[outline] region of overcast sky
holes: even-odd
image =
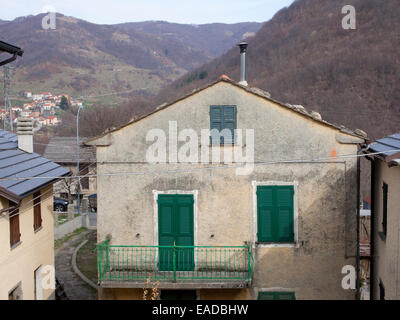
[[[171,22],[200,24],[204,23],[217,22],[231,23],[249,21],[254,21],[263,22],[268,20],[278,11],[282,8],[290,5],[294,0],[139,0],[33,0],[0,0],[0,19],[5,20],[12,20],[17,17],[33,14],[40,14],[45,6],[51,6],[55,8],[56,12],[82,19],[95,23],[104,24],[111,24],[125,22],[152,20],[163,20]]]

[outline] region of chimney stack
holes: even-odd
[[[33,120],[28,118],[18,118],[17,125],[18,144],[18,148],[28,153],[33,153]]]
[[[240,80],[239,84],[246,86],[248,86],[247,80],[246,77],[246,55],[248,44],[249,43],[243,42],[237,45],[240,47],[241,62],[240,73]]]

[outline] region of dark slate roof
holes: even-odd
[[[6,131],[0,130],[0,194],[8,199],[16,202],[42,188],[55,182],[60,179],[55,177],[65,176],[70,174],[69,170],[35,153],[27,153],[18,148],[18,139],[17,135],[10,133]],[[28,178],[19,180],[13,178]],[[29,179],[34,177],[34,179]]]
[[[369,153],[379,152],[383,152],[380,154],[376,156],[382,159],[391,165],[395,165],[400,166],[400,133],[397,133],[390,136],[385,137],[374,142],[369,145]]]
[[[44,156],[45,157],[57,163],[77,163],[77,152],[76,137],[53,137],[49,142],[45,149]],[[89,146],[85,146],[84,143],[88,138],[80,138],[80,163],[91,163],[96,162],[96,151],[94,147]]]

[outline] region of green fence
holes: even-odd
[[[250,282],[253,270],[253,258],[250,246],[122,246],[110,245],[108,240],[98,245],[98,261],[99,283],[114,281],[122,282],[127,281],[145,281],[149,279],[163,281],[175,282],[188,281],[243,281]]]

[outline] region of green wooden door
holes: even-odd
[[[259,300],[296,300],[294,292],[259,292],[258,299]]]
[[[193,209],[194,201],[192,195],[159,195],[158,202],[159,246],[189,246],[192,248],[160,248],[159,255],[160,270],[172,270],[183,271],[187,271],[194,270],[194,248],[193,250],[194,240]]]

